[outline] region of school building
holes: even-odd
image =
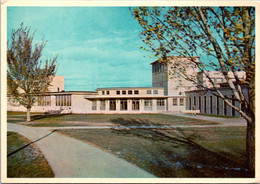
[[[227,115],[230,116],[238,116],[240,115],[225,104],[223,100],[204,90],[199,86],[189,80],[185,80],[182,75],[183,71],[188,74],[190,78],[197,79],[201,85],[206,85],[211,88],[211,85],[205,76],[200,72],[196,66],[190,62],[188,58],[182,57],[169,57],[168,62],[163,63],[158,60],[152,63],[152,87],[129,87],[107,88],[99,88],[94,91],[65,91],[64,86],[64,76],[55,76],[47,92],[43,95],[38,96],[35,104],[30,111],[34,112],[57,113],[78,113],[91,114],[95,113],[100,114],[102,113],[107,114],[119,113],[123,114],[130,113],[136,114],[141,113],[183,112],[190,110],[194,104],[201,113]],[[219,89],[225,95],[231,97],[232,94],[229,88],[225,86],[225,80],[221,73],[215,71],[210,74],[211,76],[218,84]],[[26,108],[18,104],[8,101],[7,110],[10,111],[26,111]],[[245,78],[245,72],[238,72],[241,80]],[[243,91],[248,97],[247,87],[243,86]],[[239,104],[233,100],[232,103],[238,106]],[[197,61],[198,61],[198,58],[193,58]],[[232,77],[231,72],[229,77]]]

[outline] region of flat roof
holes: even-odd
[[[177,56],[167,56],[167,58],[173,58],[171,59],[178,58],[189,58],[191,57]],[[159,62],[159,59],[155,61],[149,64],[151,64],[151,65],[157,62]],[[201,56],[192,56],[195,58],[199,58]]]
[[[97,88],[97,90],[118,90],[116,89],[120,90],[124,90],[124,89],[128,90],[133,89],[131,90],[138,89],[165,89],[162,87],[111,87],[107,88]]]
[[[129,95],[125,96],[120,95],[116,96],[108,96],[110,95],[106,96],[105,95],[103,96],[104,95],[91,96],[85,95],[84,98],[87,99],[142,99],[147,98],[151,99],[152,97],[152,99],[159,98],[169,98],[166,96],[133,96],[135,95],[131,96],[127,96]]]

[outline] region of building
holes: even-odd
[[[212,87],[205,75],[201,73],[193,62],[198,62],[198,58],[196,56],[192,63],[188,58],[182,57],[169,57],[167,62],[162,62],[158,60],[152,63],[152,87],[137,87],[99,88],[95,91],[65,91],[64,86],[64,76],[55,76],[47,92],[43,95],[37,97],[37,101],[30,111],[35,112],[58,113],[99,113],[109,114],[118,113],[151,113],[174,112],[182,112],[186,110],[191,110],[193,105],[202,113],[234,116],[238,116],[240,115],[229,107],[219,98],[201,88],[200,86]],[[231,92],[225,85],[225,80],[220,72],[213,71],[209,73],[220,89],[227,97],[232,97]],[[26,108],[20,105],[9,102],[7,108],[8,111],[26,111]],[[241,79],[245,79],[245,72],[238,72],[238,74]],[[182,72],[183,70],[191,80],[184,79]],[[246,86],[242,89],[247,96],[247,89]],[[195,84],[192,80],[198,80],[199,86]],[[238,106],[238,102],[232,100],[232,103]],[[233,77],[230,72],[230,77]]]

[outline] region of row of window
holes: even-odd
[[[178,106],[178,98],[173,98],[173,106]],[[184,106],[184,98],[179,98],[179,106]]]
[[[167,71],[167,66],[160,63],[156,63],[152,65],[152,73],[156,73],[160,72]]]
[[[128,109],[128,103],[131,103],[126,99],[120,99],[120,110],[123,111],[129,110]],[[140,99],[133,99],[132,102],[132,110],[140,110]],[[152,99],[145,99],[144,102],[144,109],[147,110],[152,110]],[[116,99],[111,99],[108,101],[109,109],[110,110],[116,110]],[[165,100],[163,99],[157,99],[157,109],[160,108],[164,109],[165,105]],[[100,100],[100,110],[106,110],[106,101],[104,100]],[[98,101],[94,100],[92,102],[92,110],[97,110],[97,102]]]
[[[59,106],[71,106],[71,95],[57,95],[55,96],[56,104],[54,105]],[[35,105],[38,106],[51,106],[51,96],[37,96],[36,99]]]
[[[38,96],[36,97],[36,101],[35,105],[38,106],[51,106],[51,96]]]
[[[122,95],[120,94],[124,95],[128,94],[129,95],[135,94],[139,94],[139,90],[117,90],[116,93],[118,95]],[[147,92],[145,93],[150,94],[158,94],[158,90],[147,90]],[[102,95],[110,95],[110,91],[102,91]]]
[[[201,112],[205,113],[214,114],[213,111],[213,96],[210,96],[209,99],[209,107],[206,105],[208,105],[207,96],[200,97],[199,95],[198,100],[198,106],[197,103],[197,97],[193,97],[193,105],[192,104],[192,99],[190,96],[189,99],[189,109],[192,110],[190,109],[194,110],[198,108],[200,111]],[[220,113],[220,97],[216,96],[215,99],[215,111],[218,116]],[[227,115],[227,104],[224,100],[223,103],[223,115]],[[232,105],[235,105],[234,95],[232,95],[232,99],[231,101]],[[235,109],[232,108],[231,115],[231,116],[235,116]],[[202,102],[204,107],[202,110]],[[202,101],[203,98],[203,103]]]

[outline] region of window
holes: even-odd
[[[147,94],[152,94],[151,90],[147,90]]]
[[[105,95],[105,91],[102,91],[102,95]]]
[[[189,97],[189,110],[193,109],[192,108],[191,103],[191,97]]]
[[[56,98],[56,106],[71,106],[71,95],[57,95]]]
[[[219,97],[216,97],[216,107],[217,105],[216,110],[216,114],[219,115]]]
[[[120,95],[120,91],[116,91],[116,94],[119,95]]]
[[[126,91],[124,90],[123,89],[122,94],[126,94]]]
[[[210,96],[210,114],[213,114],[213,111],[212,106],[213,108],[212,96]]]
[[[152,100],[150,99],[145,99],[144,104],[145,107],[152,107]]]
[[[165,104],[165,100],[163,99],[157,99],[157,110],[164,110]]]
[[[121,99],[120,102],[120,110],[127,110],[127,99]]]
[[[36,97],[36,105],[41,106],[51,106],[51,96],[40,96]]]
[[[92,110],[97,110],[97,102],[98,101],[94,100],[92,102]]]
[[[180,98],[180,106],[184,106],[184,98]]]
[[[204,96],[204,113],[207,113],[207,98],[208,97]]]
[[[139,91],[138,90],[134,90],[134,94],[139,94]]]
[[[132,102],[132,110],[139,110],[140,108],[139,99],[134,99]]]
[[[131,95],[133,94],[132,90],[128,90],[128,94]]]
[[[177,98],[173,98],[173,106],[177,106],[178,104]]]
[[[199,95],[199,109],[201,113],[201,97]]]
[[[100,110],[105,110],[106,109],[106,105],[105,100],[100,100]]]
[[[235,106],[235,97],[236,96],[232,95],[232,105]],[[235,116],[235,110],[236,109],[232,108],[232,114],[230,115]]]
[[[193,103],[196,107],[196,97],[194,97]]]
[[[110,91],[106,91],[106,94],[109,95],[110,95]]]
[[[116,110],[116,100],[112,99],[110,99],[109,102],[109,110]]]
[[[154,90],[153,93],[154,94],[158,94],[158,90]]]

